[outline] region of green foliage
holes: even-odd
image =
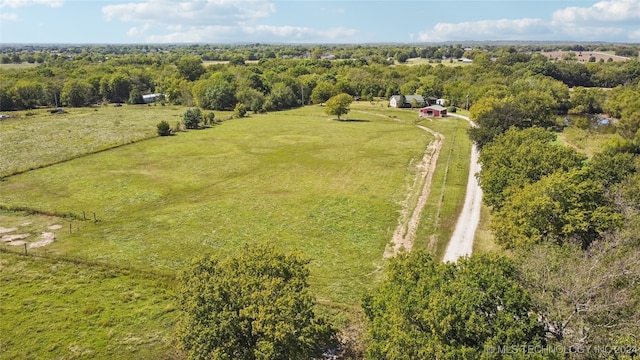
[[[142,95],[138,89],[137,88],[133,88],[130,93],[129,98],[127,102],[129,104],[144,104],[144,101]]]
[[[233,84],[228,81],[222,76],[216,76],[216,77],[204,80],[200,80],[196,82],[193,89],[198,106],[204,109],[211,110],[233,110],[236,104],[235,88]]]
[[[313,298],[308,290],[309,270],[305,267],[310,261],[293,253],[282,253],[265,246],[245,247],[236,257],[222,258],[210,256],[195,260],[181,278],[181,286],[178,292],[179,307],[184,311],[176,335],[181,348],[187,352],[190,359],[308,359],[320,355],[325,348],[335,343],[335,331],[323,319],[315,314]]]
[[[163,120],[161,122],[157,124],[157,132],[159,136],[170,136],[172,132],[171,131],[170,125],[167,121]]]
[[[329,115],[336,115],[340,121],[340,116],[346,114],[350,111],[349,107],[353,100],[352,96],[348,94],[343,93],[334,96],[327,100],[325,104],[325,112]]]
[[[182,121],[187,129],[197,129],[200,125],[203,120],[203,114],[199,108],[193,108],[187,110],[183,115]]]
[[[536,182],[525,185],[518,191],[512,191],[505,200],[504,206],[494,213],[492,228],[495,232],[496,241],[507,248],[523,247],[530,244],[547,243],[556,243],[561,244],[567,242],[577,243],[586,248],[607,231],[619,226],[621,218],[605,195],[603,185],[588,178],[584,170],[572,169],[567,172],[559,171],[544,177]]]
[[[197,56],[182,56],[177,63],[177,67],[180,74],[184,78],[189,81],[194,81],[200,78],[206,71],[202,63],[202,59]]]
[[[234,109],[234,115],[240,118],[246,117],[245,116],[247,111],[246,110],[245,106],[241,103],[237,103]]]
[[[79,107],[88,105],[91,99],[91,85],[84,81],[78,80],[71,80],[66,82],[62,89],[61,98],[62,102],[66,103],[69,107]]]
[[[209,112],[204,116],[205,120],[206,125],[207,124],[211,124],[211,125],[215,124],[216,120],[215,119],[215,113],[213,112]]]
[[[606,99],[606,94],[603,89],[578,87],[573,89],[571,96],[571,108],[569,112],[573,114],[594,114],[602,112],[602,107]]]
[[[315,104],[321,104],[325,102],[330,98],[336,94],[336,90],[334,84],[327,81],[323,81],[318,83],[311,93],[311,101]]]
[[[545,345],[544,327],[538,320],[529,295],[518,283],[519,274],[513,264],[506,258],[483,255],[460,259],[458,263],[440,263],[424,252],[419,251],[393,259],[389,266],[387,278],[363,300],[363,309],[366,315],[368,336],[367,357],[373,359],[477,359],[493,357],[496,346]],[[543,358],[539,354],[527,358]]]
[[[495,138],[495,140],[485,146],[480,155],[479,162],[483,165],[478,177],[483,193],[483,199],[486,204],[496,209],[501,208],[509,192],[518,192],[524,185],[538,181],[544,176],[558,171],[581,167],[585,157],[570,148],[553,144],[555,134],[537,127],[524,130],[511,129]]]

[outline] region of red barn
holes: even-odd
[[[432,105],[420,109],[419,112],[419,117],[442,117],[447,116],[447,110],[445,107],[438,105]]]

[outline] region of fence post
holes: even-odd
[[[25,256],[29,255],[28,254],[27,251],[27,245],[25,242],[24,246]]]
[[[69,233],[72,234],[72,225],[73,224],[69,223]]]
[[[83,219],[86,220],[88,220],[86,218],[86,214],[84,210],[83,213]]]
[[[96,213],[94,212],[93,212],[94,222],[98,222],[97,221]]]

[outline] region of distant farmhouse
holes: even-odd
[[[150,94],[144,95],[142,96],[144,103],[148,104],[164,100],[165,98],[164,94],[158,93],[153,93],[155,94]]]
[[[423,107],[428,104],[422,95],[394,95],[390,97],[389,107],[400,108]]]

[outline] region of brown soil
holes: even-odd
[[[432,179],[440,152],[444,139],[443,135],[423,126],[418,126],[419,128],[430,133],[437,138],[426,147],[421,163],[417,166],[420,170],[403,204],[399,219],[390,244],[388,244],[383,256],[385,258],[391,258],[404,251],[409,252],[412,248],[418,226],[430,191]],[[420,191],[418,200],[413,209],[409,208],[410,199],[415,196],[417,191]],[[423,184],[421,190],[419,187],[420,182]]]

